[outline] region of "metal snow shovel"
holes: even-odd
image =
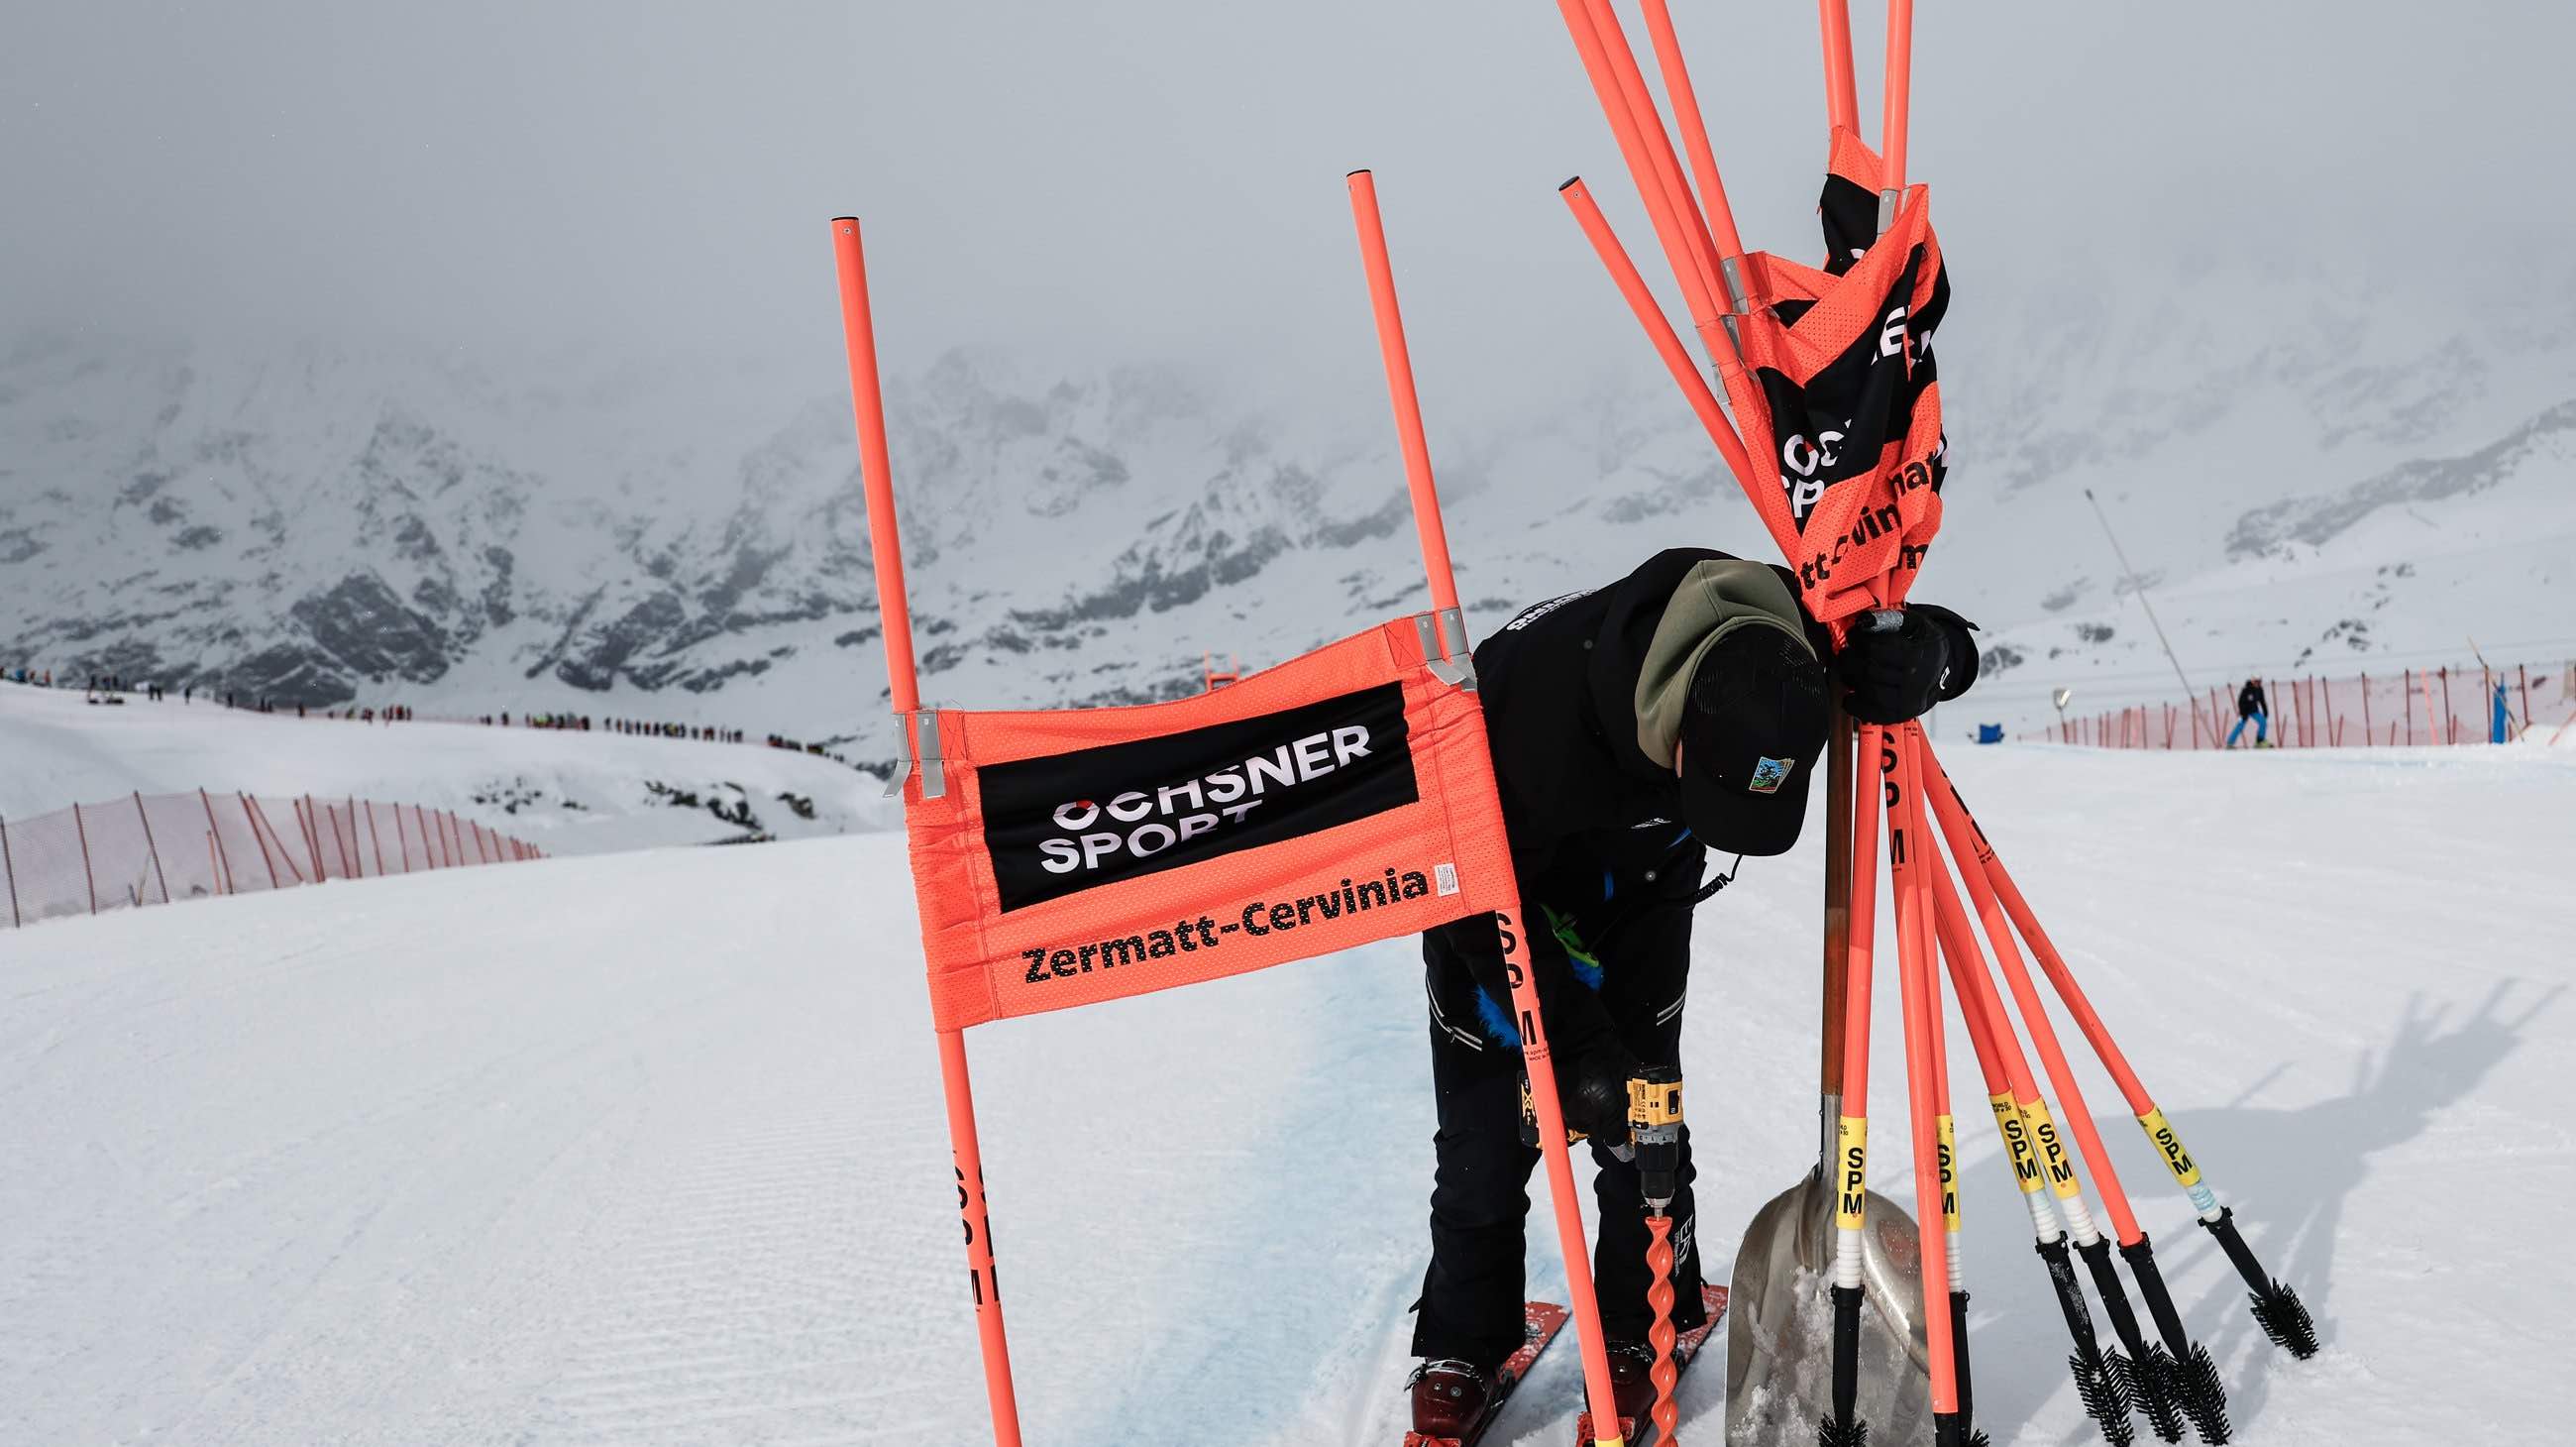
[[[1837,707],[1827,768],[1821,1146],[1817,1166],[1758,1210],[1743,1234],[1733,1266],[1728,1303],[1727,1442],[1735,1447],[1814,1443],[1831,1406],[1833,1311],[1827,1295],[1834,1253],[1836,1121],[1841,1112],[1854,827],[1854,728]],[[1863,1258],[1865,1309],[1859,1317],[1857,1417],[1870,1425],[1872,1441],[1891,1444],[1930,1440],[1929,1369],[1923,1322],[1919,1236],[1913,1219],[1891,1200],[1873,1190],[1868,1196]]]

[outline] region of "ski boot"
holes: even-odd
[[[1418,1365],[1409,1381],[1413,1431],[1426,1438],[1459,1439],[1481,1424],[1494,1383],[1494,1373],[1461,1359],[1426,1359]]]
[[[1610,1378],[1617,1410],[1622,1420],[1641,1421],[1646,1419],[1655,1401],[1657,1391],[1650,1375],[1656,1359],[1655,1349],[1648,1342],[1611,1340],[1606,1345]]]

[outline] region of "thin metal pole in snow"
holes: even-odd
[[[2190,684],[2153,609],[2143,584],[2130,564],[2103,507],[2088,487],[2083,493],[2093,508],[2136,595],[2139,599],[2164,653],[2174,670],[2186,697],[2194,701],[2195,739],[2200,726],[2200,716],[2197,706],[2197,690]]]

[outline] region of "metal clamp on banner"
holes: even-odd
[[[1460,610],[1448,609],[1436,614],[1417,614],[1414,618],[1419,643],[1427,669],[1441,682],[1471,691],[1476,689],[1472,655],[1466,644],[1466,632]],[[1449,656],[1443,657],[1443,638],[1455,638]]]
[[[915,768],[912,729],[905,726],[904,718],[916,720],[919,742],[917,753],[923,780],[922,794],[925,799],[941,798],[945,792],[944,770],[942,766],[936,711],[924,710],[908,715],[898,715],[899,744],[902,753],[882,797],[899,798]]]

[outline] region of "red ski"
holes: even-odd
[[[1676,1367],[1685,1372],[1709,1337],[1722,1322],[1728,1299],[1728,1288],[1703,1283],[1702,1292],[1707,1318],[1702,1325],[1677,1337],[1673,1351]],[[1657,1447],[1662,1441],[1650,1417],[1623,1419],[1620,1439],[1629,1447]],[[1596,1440],[1592,1432],[1590,1412],[1586,1409],[1578,1418],[1576,1437],[1577,1447],[1592,1447]]]
[[[1404,1439],[1404,1447],[1474,1447],[1495,1421],[1504,1403],[1566,1322],[1569,1314],[1566,1308],[1549,1302],[1532,1301],[1525,1304],[1524,1344],[1497,1368],[1493,1385],[1481,1414],[1463,1436],[1437,1437],[1409,1430]]]

